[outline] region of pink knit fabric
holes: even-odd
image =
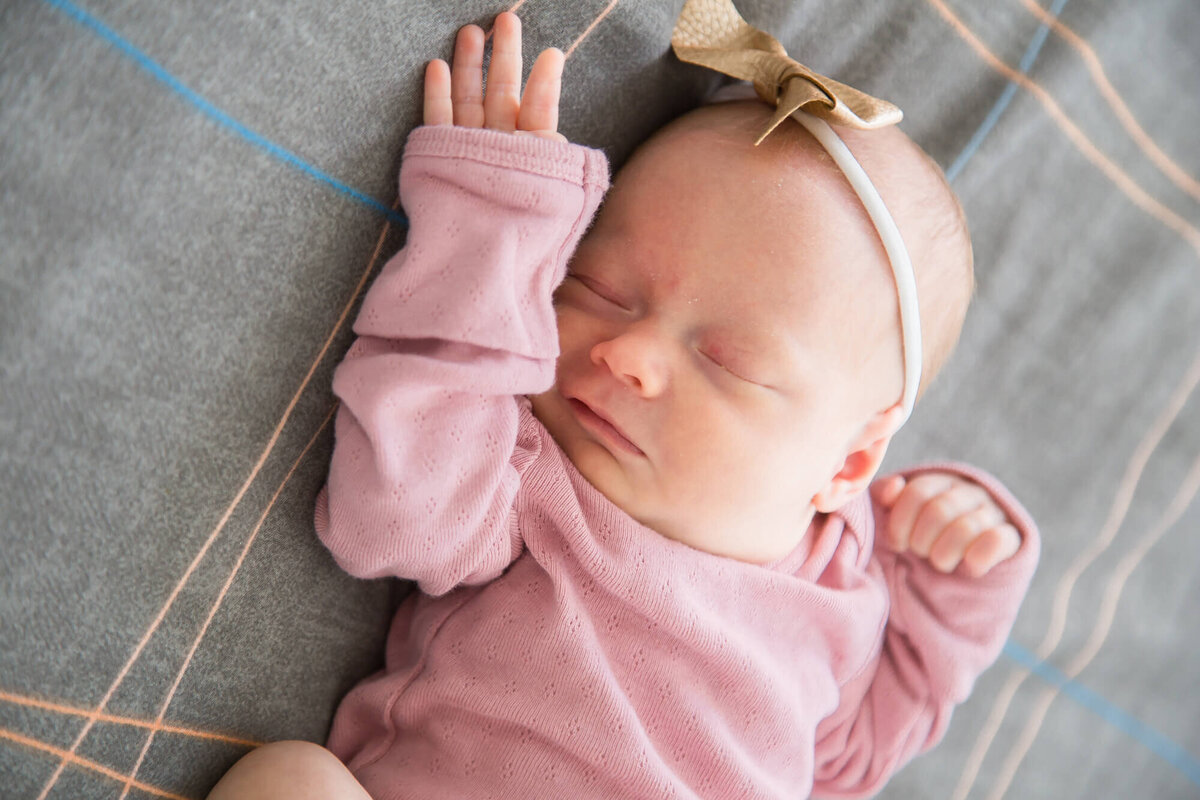
[[[385,670],[352,690],[339,709],[328,742],[375,798],[747,798],[867,795],[878,789],[896,768],[943,736],[953,705],[966,698],[977,675],[998,656],[1035,567],[1037,532],[1023,509],[990,476],[945,464],[988,487],[1023,533],[1019,554],[981,579],[939,574],[918,559],[872,550],[876,516],[865,494],[835,515],[818,516],[797,552],[771,566],[752,565],[694,550],[638,524],[587,483],[535,418],[523,396],[552,386],[557,345],[551,296],[608,183],[603,154],[577,146],[474,129],[421,127],[408,140],[400,187],[411,225],[407,246],[388,264],[368,294],[355,328],[359,336],[333,380],[342,401],[328,486],[317,504],[317,531],[343,567],[359,577],[400,576],[421,586],[400,608],[389,635]]]

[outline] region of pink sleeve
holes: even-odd
[[[931,748],[944,736],[953,708],[968,697],[978,676],[996,660],[1010,632],[1036,566],[1041,546],[1036,527],[1028,513],[997,480],[981,471],[959,464],[938,464],[905,471],[906,478],[933,471],[950,472],[976,482],[988,490],[1021,534],[1022,545],[1016,555],[978,579],[959,571],[949,574],[939,573],[918,557],[877,548],[868,569],[887,585],[891,605],[879,657],[844,687],[840,708],[819,726],[814,789],[814,797],[865,797],[877,792],[894,772],[918,754]],[[874,508],[876,530],[884,523],[887,512]]]
[[[354,331],[359,335],[334,375],[333,388],[340,401],[330,473],[316,508],[316,532],[344,569],[359,577],[396,576],[416,580],[428,594],[441,594],[460,584],[490,581],[510,563],[523,546],[510,515],[522,468],[536,453],[537,442],[518,436],[518,396],[550,388],[558,350],[552,293],[564,275],[566,263],[608,185],[607,163],[601,152],[573,145],[485,130],[446,126],[417,128],[407,142],[400,178],[401,199],[411,222],[406,245],[384,268],[365,297]]]

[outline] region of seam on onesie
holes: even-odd
[[[387,730],[387,735],[370,756],[355,761],[354,770],[366,768],[377,762],[391,749],[397,734],[397,726],[391,713],[397,701],[423,671],[428,659],[429,645],[438,634],[448,619],[472,598],[466,596],[456,605],[445,613],[430,630],[429,634],[422,643],[422,657],[413,667],[407,680],[391,694],[383,709],[384,724]]]

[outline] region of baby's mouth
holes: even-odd
[[[578,420],[583,426],[625,452],[644,457],[645,453],[624,434],[613,422],[589,405],[574,397],[566,399],[568,404]]]

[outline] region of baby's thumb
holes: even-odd
[[[906,479],[901,475],[894,475],[873,483],[870,487],[870,493],[873,500],[885,509],[889,509],[893,506],[906,485]]]

